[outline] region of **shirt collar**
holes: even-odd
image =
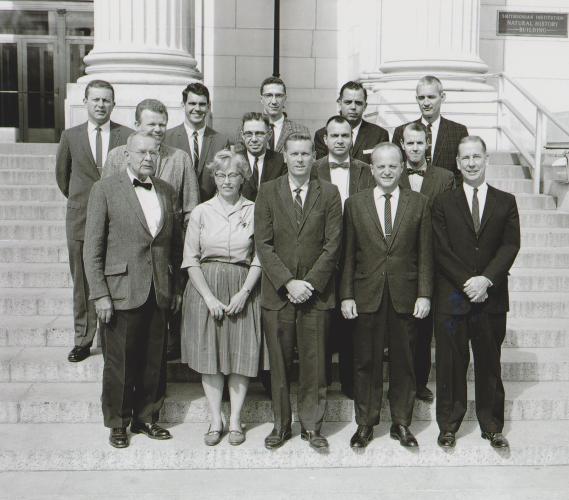
[[[284,114],[283,114],[280,119],[279,119],[272,123],[272,124],[275,128],[279,128],[279,129],[283,126],[285,118]]]
[[[463,188],[467,197],[467,198],[471,199],[472,197],[474,188],[466,183],[463,182]],[[488,186],[486,182],[485,181],[479,186],[478,187],[478,194],[481,195],[486,193],[487,192]]]
[[[220,195],[217,194],[210,199],[204,202],[204,205],[208,205],[210,206],[219,213],[224,216],[229,216],[241,210],[245,207],[249,206],[254,205],[254,203],[241,195],[239,199],[231,211],[227,213],[220,199]]]
[[[291,192],[294,192],[295,189],[297,189],[297,187],[293,182],[290,176],[289,177],[288,179]],[[310,177],[306,182],[302,184],[302,185],[298,187],[303,191],[308,189],[308,185],[310,181]]]
[[[251,166],[252,167],[255,161],[255,158],[258,158],[258,163],[264,163],[264,159],[266,154],[266,151],[261,155],[257,157],[256,157],[253,155],[247,150],[247,155],[249,162]]]
[[[352,130],[352,137],[355,133],[356,137],[358,133],[363,121],[363,119],[362,119],[357,126],[353,127]]]
[[[188,137],[192,137],[193,134],[196,130],[192,128],[184,121],[184,127],[188,136]],[[206,126],[205,124],[202,128],[198,129],[197,130],[199,139],[203,138],[205,131]]]
[[[137,178],[132,172],[129,165],[129,167],[126,170],[127,173],[130,179],[131,183],[133,182],[135,178]],[[152,180],[150,176],[148,176],[145,181],[140,181],[143,182],[153,184]]]
[[[407,162],[406,163],[405,168],[412,168],[410,169],[426,172],[428,166],[426,160],[422,165],[421,167],[417,168],[416,168],[412,166]]]
[[[97,127],[101,127],[101,132],[110,132],[110,120],[101,125],[99,125],[88,120],[88,132],[91,133],[95,131]]]
[[[381,199],[385,193],[384,193],[383,189],[379,186],[374,187],[374,197],[377,199]],[[400,189],[398,185],[393,192],[390,194],[392,195],[391,199],[394,200],[398,200],[400,192]]]
[[[343,162],[341,162],[337,160],[332,158],[330,154],[328,156],[328,162],[329,164],[333,163],[334,164],[338,164],[348,162],[346,163],[350,164],[350,159],[349,155],[348,158]]]
[[[431,125],[431,127],[438,130],[440,123],[441,119],[441,115],[439,115],[439,116]],[[429,122],[424,119],[424,117],[421,117],[421,122],[426,128],[429,124]]]

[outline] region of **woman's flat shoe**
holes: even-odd
[[[237,446],[241,444],[246,440],[244,432],[237,430],[230,430],[229,432],[228,441],[230,445]]]
[[[208,431],[204,436],[204,443],[208,446],[214,446],[218,444],[221,440],[222,436],[222,430],[208,430]]]

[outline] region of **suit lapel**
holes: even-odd
[[[457,207],[462,214],[468,225],[473,234],[476,235],[476,231],[475,231],[471,213],[466,197],[465,190],[461,187],[455,190],[455,200],[457,204]]]
[[[322,164],[318,166],[318,176],[324,180],[328,182],[331,182],[331,176],[329,162],[327,161]]]
[[[143,226],[150,236],[152,236],[149,228],[147,224],[146,218],[134,189],[127,172],[125,171],[121,172],[119,180],[121,188],[123,191],[128,202],[134,210],[139,220]]]
[[[478,235],[480,235],[484,229],[495,208],[496,202],[495,194],[490,185],[488,187],[485,204],[483,211],[480,228]]]
[[[366,138],[367,130],[366,121],[362,120],[355,142],[352,148],[351,156],[356,157],[359,152],[362,148]]]
[[[438,165],[440,157],[440,152],[444,143],[446,139],[447,127],[447,123],[445,119],[441,116],[437,138],[436,142],[432,156],[432,165]]]
[[[205,130],[201,149],[199,157],[199,163],[197,173],[198,177],[200,176],[203,170],[213,138],[213,133],[211,129],[206,126]]]
[[[301,231],[309,215],[317,201],[320,196],[321,192],[320,183],[315,179],[309,182],[307,193],[303,208],[303,215],[301,223],[298,229],[299,233]]]
[[[86,121],[83,128],[80,130],[79,139],[80,143],[84,151],[84,157],[87,158],[94,171],[97,175],[98,179],[100,176],[96,164],[95,158],[93,156],[89,141],[88,132],[88,125]]]
[[[281,151],[281,150],[284,146],[284,142],[286,138],[291,132],[291,127],[289,122],[286,117],[285,117],[279,138],[277,144],[275,144],[275,151]]]
[[[120,135],[119,131],[120,129],[120,125],[113,122],[111,122],[110,125],[110,135],[109,139],[108,152],[110,151],[119,145],[120,139]]]
[[[358,188],[360,177],[362,173],[362,168],[354,162],[350,160],[349,175],[349,197],[358,192]]]
[[[373,222],[378,230],[384,242],[385,242],[385,238],[384,234],[378,215],[374,197],[375,195],[375,189],[370,189],[365,192],[364,202],[367,209],[370,217]]]
[[[155,239],[159,235],[164,226],[165,219],[167,214],[166,207],[165,193],[162,190],[154,181],[155,179],[153,178],[154,187],[156,191],[159,202],[161,209],[161,215],[159,223],[157,229]]]
[[[277,185],[278,194],[280,197],[286,212],[289,217],[291,223],[294,228],[297,229],[296,217],[294,211],[292,195],[289,185],[289,181],[288,176],[284,176],[278,180],[278,187]]]
[[[398,231],[400,227],[406,211],[409,202],[410,192],[409,190],[400,190],[398,205],[396,210],[393,229],[392,236],[390,240],[389,246],[391,246],[397,235]]]
[[[427,167],[423,180],[420,191],[420,193],[425,195],[425,196],[429,197],[433,190],[434,178],[434,172],[431,167]]]
[[[399,187],[402,189],[411,189],[411,187],[407,172],[406,171],[406,165],[399,180]]]

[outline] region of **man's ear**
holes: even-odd
[[[441,98],[441,101],[444,102],[446,98],[446,94],[443,90],[440,94]]]

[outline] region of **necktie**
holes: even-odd
[[[199,149],[198,136],[198,132],[194,130],[193,135],[193,153],[194,167],[197,171],[199,163]]]
[[[418,175],[424,178],[425,172],[424,170],[409,168],[406,169],[407,175]]]
[[[427,128],[427,136],[426,138],[427,146],[425,154],[425,157],[428,165],[430,165],[432,160],[432,124],[429,123],[426,128]]]
[[[151,190],[152,188],[152,183],[148,182],[143,182],[136,178],[134,178],[133,181],[133,185],[136,189],[136,187],[141,187],[147,190]]]
[[[389,242],[392,232],[392,222],[391,207],[390,198],[393,196],[390,194],[384,194],[385,199],[384,220],[384,228],[386,241]]]
[[[271,135],[269,141],[268,146],[267,146],[269,150],[275,150],[275,128],[274,124],[271,123],[270,125],[271,129]]]
[[[258,162],[258,158],[256,155],[255,158],[252,170],[252,179],[255,186],[257,188],[259,184],[259,177]]]
[[[101,127],[97,126],[96,129],[96,165],[99,172],[101,171],[103,166],[102,157],[103,156],[102,149],[102,142]]]
[[[472,205],[472,217],[475,230],[476,233],[478,233],[480,229],[479,203],[477,195],[478,189],[479,188],[474,188],[473,190]]]
[[[301,226],[300,225],[302,220],[303,212],[302,198],[301,198],[300,194],[302,190],[301,188],[298,188],[294,189],[295,196],[294,201],[294,206],[295,214],[297,225]]]
[[[350,165],[350,164],[347,160],[346,162],[338,163],[335,162],[329,163],[331,169],[338,168],[343,168],[348,169]]]

